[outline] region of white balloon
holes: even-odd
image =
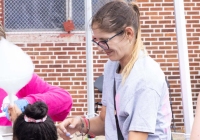
[[[13,95],[14,95],[31,80],[33,74],[34,68],[31,58],[19,47],[10,42],[3,38],[1,38],[0,43],[0,88],[4,89],[8,94],[10,101],[10,103],[13,103],[14,99],[13,100]]]

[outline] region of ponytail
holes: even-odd
[[[133,9],[133,13],[136,19],[136,22],[138,23],[132,23],[135,25],[133,25],[135,32],[135,40],[133,48],[131,54],[131,58],[127,64],[124,68],[122,72],[123,78],[122,77],[122,82],[123,84],[130,73],[134,65],[138,58],[140,51],[143,50],[147,56],[147,53],[143,45],[143,43],[141,39],[141,34],[140,17],[140,13],[139,8],[136,4],[136,3],[133,2],[128,5]]]

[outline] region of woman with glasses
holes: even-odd
[[[102,103],[103,105],[99,116],[93,118],[87,119],[79,117],[69,118],[63,121],[58,127],[58,131],[61,137],[68,139],[70,135],[77,131],[78,131],[83,135],[88,134],[101,135],[105,135],[106,140],[123,140],[121,139],[130,140],[167,140],[171,139],[171,133],[170,129],[171,119],[171,112],[169,100],[169,95],[164,73],[159,66],[147,53],[141,40],[140,15],[138,6],[134,3],[128,3],[121,1],[112,1],[103,6],[92,18],[91,26],[93,33],[93,41],[98,47],[100,51],[104,51],[107,55],[109,59],[105,66],[102,99]]]

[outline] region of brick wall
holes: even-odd
[[[70,92],[73,98],[74,103],[71,115],[83,115],[87,110],[86,63],[86,55],[85,38],[84,34],[50,33],[7,33],[7,38],[11,41],[19,46],[30,55],[35,65],[35,72],[39,74],[43,78],[50,83],[64,88]],[[137,0],[139,4],[141,12],[142,34],[142,38],[146,47],[151,57],[152,57],[158,62],[165,73],[170,85],[175,123],[177,129],[182,129],[184,124],[183,119],[183,111],[181,94],[179,69],[178,54],[176,39],[176,35],[173,0]],[[189,56],[192,92],[194,109],[195,109],[197,97],[199,93],[200,84],[200,65],[199,67],[200,59],[200,43],[199,39],[200,33],[200,0],[185,0],[185,11],[187,27],[188,50]],[[94,61],[94,80],[103,73],[103,68],[104,64],[107,60],[107,57],[103,54],[99,53],[95,47],[94,50]],[[95,101],[100,101],[101,95],[95,89]],[[0,20],[3,19],[2,9],[0,9]]]
[[[158,62],[159,62],[161,67],[165,73],[170,84],[171,89],[172,103],[176,127],[176,128],[180,129],[184,124],[182,101],[181,95],[180,78],[179,68],[178,53],[176,39],[176,33],[173,0],[138,0],[141,10],[142,36],[145,44],[147,48],[150,55]],[[187,34],[189,59],[190,67],[191,83],[194,109],[195,109],[197,97],[199,93],[200,81],[200,70],[199,66],[200,62],[199,60],[200,53],[199,48],[200,50],[200,43],[199,39],[200,33],[200,0],[185,0],[184,3],[185,7],[185,11]]]

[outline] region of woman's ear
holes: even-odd
[[[125,30],[126,35],[127,39],[131,41],[132,43],[132,41],[135,37],[135,33],[133,28],[131,27],[126,27]]]

